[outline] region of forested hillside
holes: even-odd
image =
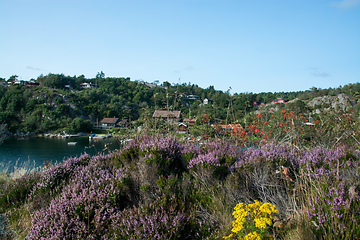
[[[12,84],[17,78],[16,74],[5,81],[2,77],[0,87],[0,122],[7,125],[11,133],[23,132],[43,133],[53,131],[67,130],[71,132],[90,131],[93,124],[105,117],[115,117],[123,119],[127,119],[136,125],[151,117],[155,109],[181,110],[183,117],[194,118],[202,116],[206,114],[214,119],[224,120],[228,117],[228,122],[239,122],[245,116],[258,108],[252,103],[257,102],[269,103],[277,98],[292,100],[296,98],[306,101],[319,96],[329,95],[333,96],[340,93],[344,93],[356,100],[359,98],[360,84],[351,84],[332,89],[318,89],[314,87],[306,91],[291,92],[233,93],[230,88],[225,92],[217,90],[210,86],[204,89],[195,84],[187,83],[172,84],[168,82],[160,84],[158,82],[148,83],[140,81],[133,81],[129,78],[119,77],[105,77],[104,72],[99,72],[95,78],[87,78],[83,75],[73,77],[62,74],[49,74],[45,76],[41,75],[34,81],[40,84],[39,86],[33,85],[26,86],[21,84]],[[81,83],[92,83],[90,88],[82,88]],[[203,100],[207,98],[211,100],[209,104],[203,104]],[[193,99],[188,95],[197,95],[198,99]]]

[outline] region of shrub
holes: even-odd
[[[60,192],[63,187],[67,182],[70,178],[77,174],[81,167],[86,166],[89,160],[89,154],[84,154],[79,157],[70,158],[61,163],[54,166],[42,172],[39,180],[36,184],[32,190],[30,194],[30,198],[34,197],[37,193],[51,192],[53,193]]]
[[[290,144],[276,145],[268,144],[254,148],[242,149],[234,148],[222,141],[206,142],[201,145],[183,144],[170,137],[142,135],[137,137],[120,151],[94,156],[83,155],[78,158],[72,158],[38,173],[14,180],[3,179],[0,183],[0,199],[5,211],[11,210],[12,214],[7,216],[13,225],[23,220],[26,210],[32,217],[31,239],[49,239],[53,238],[76,239],[213,239],[227,235],[226,238],[263,239],[274,237],[281,237],[285,239],[294,239],[291,234],[298,233],[298,239],[306,239],[310,236],[317,239],[359,239],[360,194],[359,150],[342,146],[327,148],[321,147],[305,149]],[[273,214],[277,211],[276,226],[273,227]],[[234,218],[234,222],[231,213],[235,205]],[[232,236],[229,227],[233,221]],[[31,198],[26,202],[29,191]]]
[[[233,215],[236,219],[232,222],[233,226],[232,230],[230,230],[234,233],[224,237],[226,239],[230,239],[237,236],[237,237],[250,240],[250,239],[254,239],[258,240],[263,239],[273,239],[268,233],[268,229],[272,224],[273,214],[277,212],[276,206],[269,203],[262,204],[261,202],[255,200],[253,204],[246,205],[242,203],[237,204],[234,209]]]
[[[34,173],[26,174],[19,178],[9,182],[1,184],[0,195],[0,212],[4,212],[10,209],[19,207],[25,203],[30,193],[34,186],[38,181],[40,177],[38,172],[32,172]]]
[[[116,169],[110,168],[106,165],[103,157],[97,156],[91,158],[89,164],[78,169],[77,173],[69,178],[69,182],[63,189],[59,196],[53,199],[48,207],[37,212],[33,218],[30,239],[48,238],[53,239],[102,239],[110,225],[110,219],[113,214],[125,207],[126,199],[123,189],[124,180],[128,177],[125,169]]]

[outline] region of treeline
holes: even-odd
[[[284,98],[290,100],[297,98],[307,100],[319,96],[343,93],[358,98],[360,90],[360,84],[356,83],[333,89],[318,89],[314,87],[306,91],[289,92],[237,93],[231,94],[230,90],[225,92],[217,90],[212,85],[204,89],[195,84],[187,83],[178,84],[162,83],[155,82],[151,84],[139,81],[132,81],[127,77],[105,77],[104,72],[99,72],[95,78],[87,78],[83,75],[77,76],[66,76],[62,74],[56,74],[40,75],[36,80],[41,86],[4,85],[0,83],[0,123],[6,123],[13,134],[17,131],[42,133],[52,131],[67,130],[71,132],[88,131],[94,123],[100,122],[102,118],[107,117],[124,118],[136,123],[151,118],[153,111],[157,109],[181,110],[183,117],[194,118],[206,115],[223,120],[227,118],[232,122],[241,119],[255,109],[254,102],[263,102],[268,103],[277,98]],[[85,82],[93,84],[91,88],[83,89],[80,84]],[[188,100],[187,95],[196,95],[201,100]],[[203,105],[204,98],[210,99],[212,103]],[[17,76],[15,75],[9,78],[7,82],[15,80]],[[6,82],[2,77],[1,82]],[[71,84],[72,90],[68,89]]]

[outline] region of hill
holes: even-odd
[[[201,120],[205,113],[213,119],[220,119],[224,123],[244,122],[246,116],[258,109],[257,103],[269,104],[275,99],[280,98],[290,100],[298,99],[308,103],[314,98],[322,96],[336,96],[341,93],[347,95],[353,103],[359,99],[360,84],[351,84],[334,89],[321,89],[313,88],[307,91],[269,93],[231,93],[215,90],[213,86],[203,89],[194,84],[171,84],[166,81],[162,84],[139,81],[132,81],[128,78],[108,78],[101,72],[94,78],[89,79],[82,76],[66,76],[62,74],[49,74],[45,76],[41,75],[33,82],[40,85],[26,85],[26,81],[18,81],[14,75],[6,83],[4,78],[0,87],[0,123],[6,123],[11,133],[35,133],[56,132],[65,130],[69,132],[87,132],[91,131],[92,126],[106,117],[114,117],[128,120],[134,127],[139,126],[150,120],[155,109],[174,110],[180,110],[184,118],[194,118]],[[318,104],[309,104],[308,109],[319,108]],[[298,102],[300,110],[305,110]],[[286,106],[278,104],[278,109]],[[295,104],[286,104],[290,106]]]

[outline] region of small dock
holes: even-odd
[[[87,134],[82,133],[78,133],[76,134],[69,134],[61,135],[63,139],[64,138],[71,138],[84,136]]]

